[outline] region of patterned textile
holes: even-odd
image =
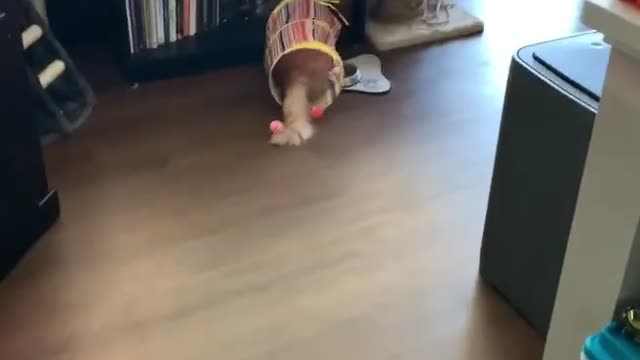
[[[302,49],[309,49],[316,50],[331,56],[334,62],[334,68],[329,72],[330,89],[325,96],[313,106],[329,107],[341,91],[344,74],[342,59],[334,48],[342,27],[346,22],[333,5],[334,1],[322,0],[283,0],[273,11],[268,20],[266,34],[265,67],[269,77],[269,85],[273,96],[277,102],[281,104],[283,100],[282,91],[276,86],[272,74],[274,67],[283,56],[291,52]]]

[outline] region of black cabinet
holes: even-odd
[[[49,189],[46,177],[40,141],[33,114],[34,94],[29,88],[30,84],[22,55],[21,33],[22,27],[22,9],[16,0],[0,0],[0,68],[0,123],[0,278],[5,276],[24,254],[55,221],[59,215],[59,204],[57,194]]]
[[[49,22],[56,36],[66,48],[72,51],[78,48],[96,49],[100,44],[114,50],[107,52],[121,64],[127,78],[133,82],[154,80],[195,73],[221,67],[250,63],[260,63],[264,53],[267,9],[275,6],[281,0],[220,0],[216,2],[221,8],[220,20],[217,26],[199,32],[195,35],[153,48],[141,49],[131,54],[130,40],[128,30],[127,1],[87,0],[47,0],[47,6]],[[339,44],[340,49],[365,42],[366,0],[341,0],[337,7],[351,25],[342,30]]]

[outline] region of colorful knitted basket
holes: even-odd
[[[327,94],[312,105],[325,108],[331,105],[342,89],[344,74],[342,59],[335,49],[335,45],[342,28],[347,22],[333,5],[340,0],[283,0],[273,11],[268,20],[266,34],[265,68],[269,76],[269,84],[272,95],[278,103],[282,105],[283,97],[282,90],[276,85],[273,74],[274,68],[282,57],[292,52],[303,49],[315,50],[328,55],[333,59],[334,66],[329,75],[331,85]]]

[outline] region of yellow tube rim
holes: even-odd
[[[318,41],[307,41],[297,44],[281,54],[279,58],[273,62],[269,71],[269,86],[274,99],[281,105],[283,101],[283,97],[280,91],[276,85],[272,74],[275,67],[283,56],[298,50],[306,49],[319,51],[331,57],[334,63],[334,67],[330,73],[330,77],[335,77],[335,79],[331,79],[333,86],[333,91],[329,89],[326,95],[321,98],[314,104],[312,106],[328,107],[332,104],[335,98],[341,92],[344,75],[343,63],[342,59],[336,50],[322,42]]]

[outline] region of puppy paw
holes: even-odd
[[[313,133],[313,127],[310,123],[306,122],[296,122],[286,126],[283,130],[272,135],[270,143],[274,145],[285,146],[300,146],[305,142],[312,137]]]
[[[313,125],[308,121],[298,121],[292,123],[288,126],[290,130],[298,134],[301,139],[303,143],[310,139],[313,135],[314,131]]]
[[[302,144],[302,139],[294,132],[287,128],[285,128],[278,132],[273,134],[270,140],[270,144],[274,145],[283,146],[298,146]]]

